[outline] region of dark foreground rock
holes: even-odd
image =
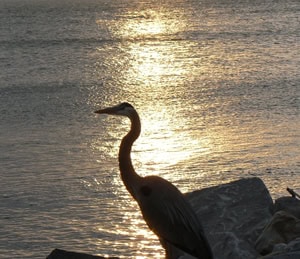
[[[105,258],[107,259],[107,257],[97,256],[91,255],[84,253],[75,252],[67,251],[60,249],[54,249],[47,257],[47,259],[101,259]],[[118,257],[110,257],[110,259],[118,259]]]
[[[204,189],[187,194],[187,198],[191,203],[197,214],[202,224],[209,241],[212,247],[215,259],[254,259],[258,258],[269,259],[300,259],[300,224],[299,220],[300,210],[300,200],[295,197],[282,197],[275,201],[275,205],[266,187],[260,178],[249,178],[214,187]],[[61,250],[55,249],[46,259],[84,259],[105,258],[98,256],[94,256]],[[170,247],[167,251],[173,256],[167,259],[189,259],[194,257],[188,255],[176,248]]]

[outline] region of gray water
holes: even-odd
[[[300,4],[298,0],[275,1],[191,0],[142,1],[134,0],[90,0],[84,1],[0,0],[0,152],[0,252],[1,258],[44,258],[55,248],[128,258],[163,258],[164,254],[156,237],[147,228],[134,201],[130,197],[120,180],[117,162],[118,144],[128,129],[128,121],[121,118],[98,116],[92,112],[96,109],[124,101],[130,101],[139,112],[142,120],[142,135],[134,145],[132,157],[137,172],[142,175],[156,174],[168,179],[184,192],[216,185],[245,177],[259,176],[263,179],[274,198],[287,194],[285,190],[287,186],[300,192],[300,72]]]

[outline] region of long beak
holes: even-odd
[[[94,113],[101,114],[115,114],[116,110],[116,108],[114,107],[109,107],[107,108],[101,109],[94,111]]]

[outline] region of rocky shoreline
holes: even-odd
[[[229,183],[196,191],[186,194],[202,223],[206,234],[213,250],[215,259],[255,259],[259,258],[268,259],[300,259],[300,201],[297,197],[297,194],[291,190],[291,196],[283,197],[273,201],[267,188],[261,179],[255,177],[243,179]],[[94,256],[82,253],[65,251],[58,249],[54,249],[47,257],[47,259],[87,259],[106,258],[99,256]],[[174,247],[170,247],[171,253],[173,257],[168,259],[188,259],[193,257]]]

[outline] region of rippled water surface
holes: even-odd
[[[136,169],[140,175],[157,174],[175,183],[183,193],[245,177],[257,176],[263,179],[274,198],[286,194],[286,186],[300,191],[300,75],[300,26],[299,21],[300,5],[298,0],[277,1],[273,0],[252,1],[214,0],[139,1],[135,0],[90,0],[86,1],[0,0],[0,132],[1,167],[0,172],[0,258],[44,258],[55,248],[128,258],[163,258],[164,254],[156,237],[147,228],[135,203],[128,194],[119,177],[117,154],[121,138],[128,130],[129,122],[123,118],[96,116],[93,110],[127,100],[139,111],[142,121],[142,135],[134,145],[132,157]]]

